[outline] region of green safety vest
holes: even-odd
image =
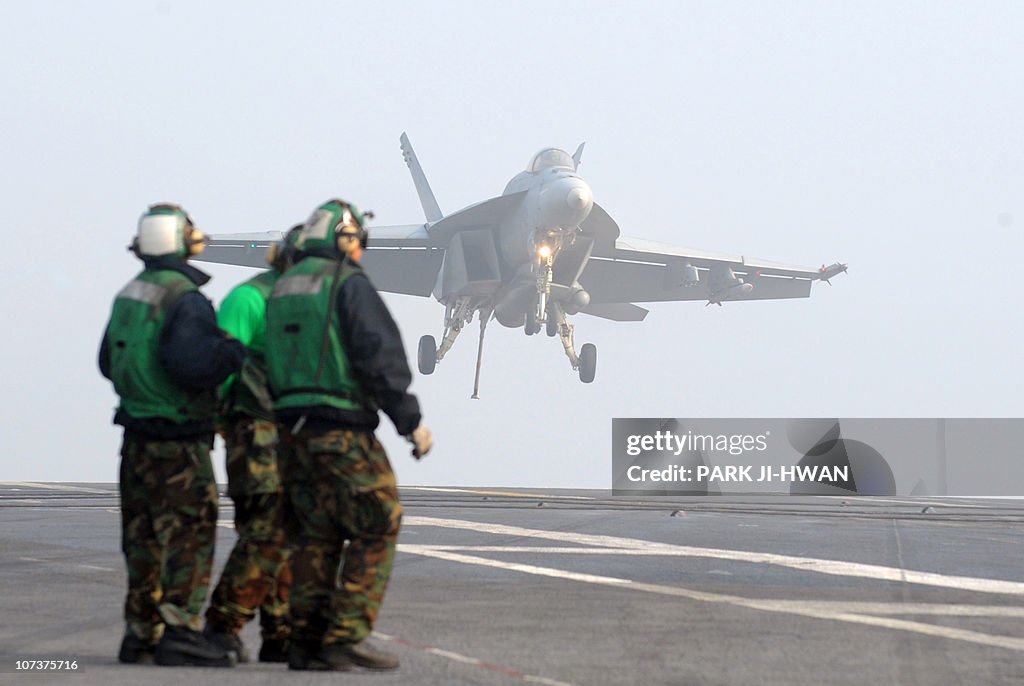
[[[121,401],[120,410],[137,419],[162,418],[179,424],[212,420],[215,408],[215,392],[190,391],[174,383],[159,361],[159,344],[168,309],[182,294],[199,290],[196,284],[185,275],[173,270],[160,269],[143,271],[120,291],[115,299],[107,334],[112,382]]]
[[[273,419],[273,403],[267,385],[267,375],[265,354],[266,304],[280,275],[276,270],[270,269],[259,274],[243,284],[252,287],[261,295],[264,302],[261,321],[255,325],[252,334],[252,339],[247,347],[247,356],[239,373],[230,377],[225,383],[222,390],[222,413],[228,415],[241,414],[256,418]]]
[[[353,375],[341,336],[336,314],[338,290],[345,281],[363,270],[352,263],[311,256],[300,261],[278,280],[268,303],[266,341],[268,378],[274,397],[274,410],[323,406],[344,410],[364,410],[368,407],[362,388]]]

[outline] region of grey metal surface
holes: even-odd
[[[741,497],[715,498],[613,498],[602,492],[480,488],[403,488],[407,511],[394,576],[378,627],[381,643],[401,656],[403,667],[395,674],[320,675],[290,672],[280,665],[247,664],[229,671],[116,664],[125,577],[120,551],[116,485],[0,483],[0,683],[170,684],[183,682],[254,685],[279,683],[420,684],[1024,684],[1024,576],[1021,572],[1024,501],[929,498]],[[16,659],[78,660],[78,672],[24,674],[13,669]],[[215,574],[233,542],[230,503],[222,500]],[[249,626],[242,636],[254,651],[259,648],[258,628]]]

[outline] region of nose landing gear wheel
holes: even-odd
[[[580,380],[584,383],[589,383],[593,382],[596,372],[597,355],[596,346],[591,343],[587,343],[581,346],[579,357],[579,374]]]
[[[558,333],[558,322],[556,317],[549,313],[545,323],[545,327],[546,333],[548,337],[555,337]]]
[[[536,308],[531,308],[527,313],[524,328],[526,335],[531,336],[539,332],[541,327],[540,323],[537,320]]]
[[[419,339],[418,354],[418,365],[420,373],[426,375],[432,374],[435,370],[436,362],[437,347],[434,337],[430,335],[424,335]]]

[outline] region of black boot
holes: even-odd
[[[208,642],[220,648],[225,651],[235,651],[238,662],[243,663],[249,662],[250,658],[249,653],[239,635],[229,630],[214,624],[207,623],[203,630],[202,635]]]
[[[280,663],[288,662],[289,648],[289,643],[288,639],[263,639],[258,656],[259,662]]]
[[[118,658],[120,662],[128,664],[145,663],[151,663],[155,649],[155,645],[139,638],[129,631],[126,631],[119,649]]]
[[[233,651],[227,651],[205,639],[200,633],[183,627],[167,626],[164,634],[156,648],[154,660],[158,665],[175,666],[233,667],[237,662],[237,654]]]
[[[330,671],[350,671],[351,663],[344,659],[333,661],[327,659],[319,642],[297,641],[293,639],[289,643],[287,661],[289,670]]]

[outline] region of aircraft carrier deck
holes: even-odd
[[[288,671],[284,665],[248,663],[231,670],[118,665],[125,572],[120,550],[117,485],[7,482],[0,484],[0,683],[23,684],[278,684],[597,684],[934,685],[1024,684],[1024,500],[803,497],[627,498],[601,492],[521,489],[402,487],[406,512],[393,579],[378,623],[377,641],[400,656],[403,667],[395,673],[320,674]],[[221,506],[215,577],[234,541],[230,500]],[[76,660],[76,671],[19,672],[16,660]],[[259,647],[258,626],[249,625],[242,636],[254,654]]]

